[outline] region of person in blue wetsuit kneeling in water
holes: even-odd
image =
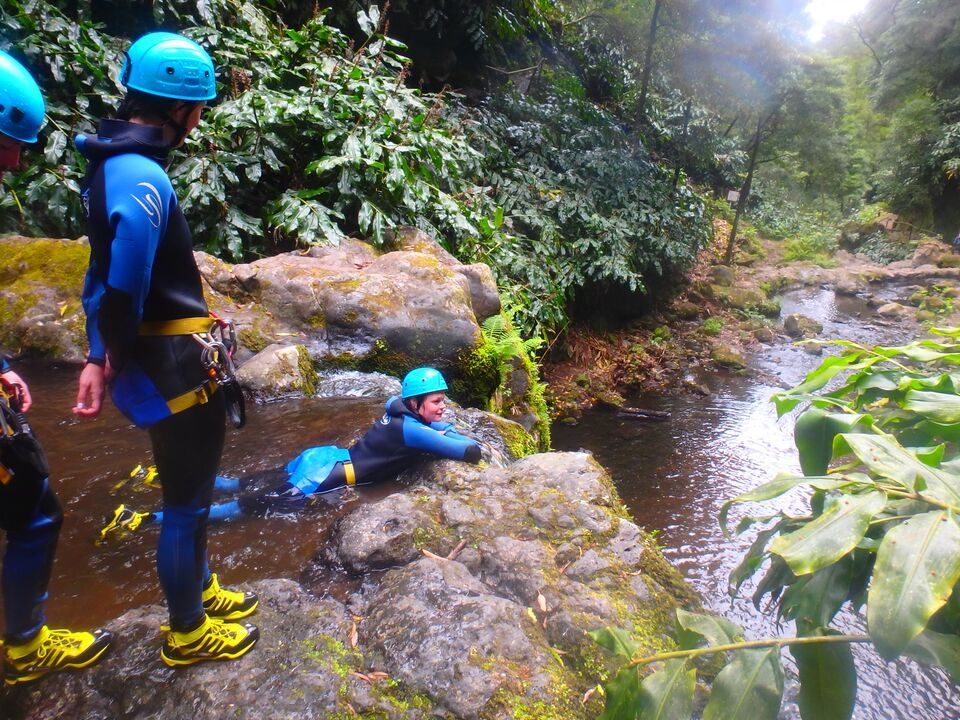
[[[3,677],[6,685],[11,686],[34,681],[51,672],[71,668],[84,668],[98,661],[108,649],[113,635],[103,630],[88,632],[49,628],[46,623],[44,605],[63,519],[61,506],[50,480],[45,455],[25,416],[32,402],[28,385],[10,365],[0,349],[0,528],[6,536],[0,580],[4,610]],[[39,86],[21,64],[7,53],[0,51],[0,174],[19,167],[21,143],[35,143],[45,115],[45,105]]]
[[[190,39],[162,31],[142,36],[127,50],[119,81],[128,89],[115,118],[101,120],[96,136],[79,135],[75,143],[89,162],[81,196],[87,213],[90,259],[83,295],[90,352],[80,378],[74,413],[83,418],[99,414],[107,384],[115,405],[133,423],[148,430],[162,485],[164,511],[156,557],[159,580],[168,606],[170,626],[159,655],[166,665],[176,667],[204,661],[237,659],[251,649],[259,637],[257,627],[241,620],[255,611],[258,601],[256,595],[222,588],[207,564],[207,522],[215,480],[224,446],[229,384],[219,382],[225,353],[209,354],[215,342],[189,229],[165,169],[169,155],[199,123],[204,104],[216,97],[215,70],[208,52]]]
[[[281,485],[263,494],[242,496],[234,501],[213,505],[210,512],[210,520],[230,519],[246,515],[262,515],[269,511],[290,512],[311,504],[318,495],[347,486],[366,485],[394,478],[424,458],[438,457],[478,464],[481,460],[481,449],[477,442],[455,432],[451,423],[440,421],[445,408],[447,385],[440,371],[424,367],[410,371],[402,381],[401,397],[393,396],[386,403],[384,415],[351,447],[321,446],[307,449],[285,466],[287,480]],[[132,532],[143,526],[163,522],[163,511],[142,513],[120,506],[100,535],[105,538],[120,531]],[[217,477],[216,488],[225,491],[244,490],[244,482],[233,478]]]

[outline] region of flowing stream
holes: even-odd
[[[638,400],[633,404],[672,412],[671,420],[654,424],[620,419],[609,413],[590,413],[578,427],[555,426],[554,442],[557,449],[588,448],[611,471],[621,493],[639,523],[658,534],[666,555],[701,593],[709,607],[743,625],[751,638],[783,633],[746,598],[727,600],[727,576],[745,550],[746,540],[725,541],[716,522],[723,501],[768,480],[780,470],[798,470],[789,417],[778,421],[768,398],[775,390],[798,382],[818,360],[790,344],[771,347],[751,360],[760,372],[749,375],[716,375],[705,379],[713,393],[706,398],[686,393]],[[19,368],[32,387],[35,405],[30,414],[50,457],[53,478],[67,513],[46,609],[53,625],[102,626],[132,607],[162,601],[154,570],[155,527],[148,527],[120,542],[94,546],[100,527],[120,502],[144,509],[158,506],[160,493],[129,474],[137,464],[150,462],[147,434],[131,427],[110,406],[96,422],[79,422],[70,414],[78,368],[23,363]],[[218,524],[210,532],[211,564],[227,583],[270,577],[298,577],[324,543],[333,519],[356,503],[376,500],[398,489],[389,484],[336,494],[303,515]],[[246,474],[277,467],[308,445],[348,444],[382,412],[379,398],[326,399],[312,398],[251,407],[249,426],[229,433],[222,470],[226,474]],[[859,679],[858,720],[955,720],[960,716],[958,694],[942,673],[907,662],[885,663],[863,647],[856,648]],[[906,342],[912,335],[899,323],[883,323],[861,300],[835,297],[831,291],[809,289],[786,296],[783,313],[801,312],[824,323],[826,335],[870,342]],[[795,683],[789,682],[782,717],[797,718]],[[844,629],[857,630],[863,622],[847,615],[840,620]],[[801,500],[794,497],[784,500],[801,510]],[[325,589],[336,591],[335,581],[326,580]]]
[[[769,398],[775,391],[794,385],[820,361],[795,345],[773,345],[750,359],[757,372],[747,375],[725,374],[704,378],[712,392],[707,398],[688,393],[631,399],[629,404],[672,413],[666,422],[639,422],[607,412],[590,412],[578,426],[554,426],[553,441],[556,449],[589,449],[612,474],[620,493],[638,523],[657,534],[666,556],[701,594],[707,606],[744,627],[749,638],[791,635],[794,627],[777,627],[772,617],[755,610],[750,600],[753,588],[745,585],[742,596],[730,601],[727,592],[727,574],[737,566],[753,535],[725,540],[716,520],[723,502],[770,479],[779,471],[800,471],[792,436],[794,416],[778,419]],[[856,720],[956,720],[960,715],[960,694],[942,672],[905,661],[886,663],[866,646],[853,646],[859,675]],[[836,296],[829,290],[810,288],[788,294],[783,300],[783,315],[799,312],[824,324],[823,338],[841,338],[868,343],[905,343],[915,338],[902,322],[883,320],[860,299]],[[792,674],[788,681],[781,718],[800,718],[795,702],[797,686]],[[865,628],[862,618],[848,613],[838,619],[838,628],[860,634]],[[778,507],[803,512],[806,508],[800,495],[787,495]],[[750,506],[755,512],[771,504]],[[786,664],[791,665],[789,652],[783,653]],[[737,525],[734,511],[731,527]]]

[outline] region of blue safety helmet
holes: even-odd
[[[23,66],[7,53],[0,51],[0,132],[20,142],[32,143],[37,141],[37,134],[44,120],[45,104],[38,85]]]
[[[188,101],[207,101],[216,98],[215,70],[211,58],[203,48],[192,40],[173,33],[163,32],[154,32],[141,37],[128,49],[119,80],[126,88],[157,96]]]
[[[435,392],[446,391],[448,387],[442,375],[438,370],[428,367],[422,367],[410,371],[404,378],[401,387],[401,398],[405,400],[409,398]]]

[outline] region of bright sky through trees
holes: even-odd
[[[825,35],[825,28],[828,23],[843,20],[860,11],[865,7],[867,0],[811,0],[804,9],[813,22],[807,33],[807,38],[813,42],[818,42]]]

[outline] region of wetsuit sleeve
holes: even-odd
[[[7,357],[0,353],[0,374],[4,373],[12,369],[8,361]]]
[[[100,274],[92,257],[86,274],[82,298],[82,303],[86,317],[86,329],[89,345],[89,352],[86,360],[103,366],[106,356],[106,349],[98,327],[99,321],[99,310],[105,287],[102,281],[98,279]]]
[[[475,464],[479,463],[481,458],[480,448],[477,443],[467,438],[451,432],[444,433],[409,418],[405,418],[403,426],[403,438],[405,445],[411,448],[446,458],[465,461]]]
[[[118,370],[122,368],[135,340],[149,288],[153,264],[159,243],[166,231],[167,218],[176,201],[169,179],[157,163],[140,155],[126,154],[107,159],[104,167],[106,212],[113,236],[110,246],[110,266],[99,307],[97,326],[112,365]]]

